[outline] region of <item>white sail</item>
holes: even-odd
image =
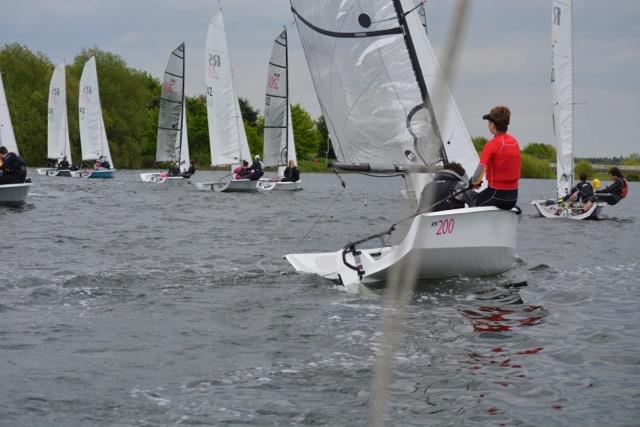
[[[553,97],[553,122],[556,142],[557,158],[557,188],[558,196],[565,196],[573,186],[573,54],[573,27],[572,0],[553,0],[552,7],[552,73],[551,77]]]
[[[47,158],[59,160],[66,156],[69,163],[72,163],[67,113],[66,90],[65,64],[61,63],[55,67],[53,75],[50,83],[48,105],[48,141]]]
[[[9,152],[13,152],[19,154],[17,145],[12,125],[4,88],[2,79],[2,75],[0,72],[0,146],[6,147]]]
[[[292,124],[291,107],[289,103],[288,114],[288,120],[287,125],[288,129],[287,136],[288,134],[287,153],[287,160],[292,160],[297,163],[297,157],[295,145],[293,128]]]
[[[396,7],[402,8],[401,1],[375,0],[364,2],[353,0],[336,1],[326,0],[291,0],[292,6],[315,87],[337,157],[340,161],[419,166],[441,162],[442,143],[428,100],[428,95],[423,78],[416,69],[416,52],[411,50],[405,39]]]
[[[418,56],[423,76],[430,94],[438,94],[440,98],[434,101],[434,111],[440,134],[443,141],[443,146],[448,160],[460,163],[470,176],[473,173],[479,162],[479,157],[450,90],[447,81],[443,76],[433,48],[427,36],[426,29],[426,16],[424,12],[424,5],[422,5],[417,13],[410,13],[406,17]]]
[[[79,94],[79,112],[80,134],[82,153],[83,160],[95,160],[103,156],[107,159],[113,169],[114,165],[110,152],[103,119],[99,93],[98,81],[95,57],[91,57],[85,64],[83,70],[80,81]]]
[[[185,133],[184,140],[186,142],[186,121],[184,104],[185,46],[183,43],[172,51],[164,73],[159,109],[156,154],[156,162],[179,162],[182,152],[183,131]]]
[[[266,166],[284,165],[288,159],[289,143],[293,140],[289,133],[289,118],[288,69],[288,56],[287,33],[286,27],[279,35],[274,42],[271,56],[269,60],[264,113],[265,120],[264,131],[264,150],[263,161]],[[294,151],[295,158],[295,147],[291,147]]]
[[[229,165],[236,164],[243,160],[251,160],[250,154],[238,99],[234,89],[232,72],[224,26],[222,11],[221,10],[210,20],[207,35],[205,54],[205,74],[208,123],[212,165]]]
[[[188,170],[190,166],[190,157],[188,143],[187,121],[186,118],[186,106],[183,102],[182,117],[182,127],[181,138],[176,147],[176,149],[180,151],[179,166],[181,171],[184,172]]]

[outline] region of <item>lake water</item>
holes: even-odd
[[[372,389],[384,291],[378,289],[353,294],[319,277],[294,273],[282,257],[285,253],[339,249],[347,242],[381,230],[409,212],[399,193],[400,180],[346,176],[347,188],[335,201],[342,188],[332,174],[303,175],[305,191],[293,193],[228,194],[201,192],[187,182],[168,186],[140,183],[135,171],[119,171],[115,180],[33,177],[32,196],[24,208],[0,208],[0,274],[0,426],[160,425],[298,425],[371,426]],[[632,182],[629,197],[615,207],[606,207],[601,221],[556,221],[537,218],[529,200],[553,195],[555,181],[522,180],[520,198],[523,213],[519,227],[518,252],[522,262],[501,276],[420,283],[408,309],[405,337],[395,359],[387,425],[637,425],[640,412],[640,348],[639,315],[640,186]],[[210,180],[214,172],[197,172],[194,180]]]

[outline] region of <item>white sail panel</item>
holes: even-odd
[[[552,7],[552,74],[551,78],[553,99],[553,120],[556,144],[557,158],[557,188],[558,196],[564,196],[569,192],[573,184],[573,49],[573,27],[572,0],[553,0]]]
[[[0,72],[0,146],[6,147],[9,152],[13,152],[19,154],[17,145],[12,125],[5,92],[2,79],[2,75]]]
[[[79,112],[80,134],[82,153],[83,160],[95,160],[103,156],[107,158],[113,169],[114,165],[111,157],[102,114],[95,57],[91,57],[85,64],[83,70],[80,81],[79,94]]]
[[[297,157],[295,145],[293,129],[292,122],[291,110],[291,106],[289,104],[288,109],[288,121],[287,125],[288,129],[287,160],[292,160],[297,163]]]
[[[189,169],[190,165],[190,157],[188,143],[187,121],[186,118],[186,106],[183,102],[182,119],[182,130],[180,139],[179,144],[176,148],[180,153],[179,166],[181,171],[185,172]]]
[[[182,42],[171,54],[164,73],[159,109],[156,154],[156,162],[166,162],[179,161],[181,153],[181,142],[182,134],[186,120],[183,120],[184,104],[184,94],[185,46]]]
[[[338,159],[347,162],[419,165],[439,162],[442,143],[428,108],[419,108],[423,103],[423,94],[427,98],[426,88],[422,88],[413,66],[408,41],[410,34],[405,38],[394,1],[374,0],[365,2],[354,0],[291,0],[292,6],[315,87]]]
[[[407,20],[418,56],[424,80],[431,95],[437,94],[440,99],[434,100],[433,109],[439,127],[439,131],[448,160],[460,163],[465,169],[470,177],[479,163],[479,157],[473,143],[470,135],[462,119],[460,112],[448,86],[447,80],[443,76],[434,51],[426,32],[426,16],[424,12],[424,4],[417,10],[407,15]]]
[[[212,165],[229,165],[236,164],[243,160],[250,160],[250,155],[239,103],[234,89],[232,72],[227,43],[222,12],[220,9],[217,14],[210,20],[207,35],[205,54],[205,74],[208,123]]]
[[[61,160],[66,156],[69,163],[72,163],[67,113],[66,90],[65,63],[60,63],[55,68],[50,83],[48,103],[48,117],[47,158],[52,159]]]
[[[275,40],[268,66],[268,71],[264,115],[265,119],[264,134],[264,150],[263,161],[266,166],[274,166],[286,163],[287,159],[288,129],[288,112],[289,108],[288,95],[288,71],[287,32],[286,27]]]

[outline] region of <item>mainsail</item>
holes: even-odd
[[[65,64],[61,63],[55,67],[50,83],[48,105],[48,143],[47,158],[52,159],[61,160],[66,156],[69,163],[72,163],[67,113],[66,92]]]
[[[288,47],[287,32],[286,27],[276,39],[274,43],[268,67],[268,72],[265,103],[264,150],[264,162],[266,166],[284,165],[289,160],[297,160],[291,127],[291,117],[289,99]]]
[[[573,181],[573,52],[573,27],[572,0],[553,0],[552,9],[552,72],[551,77],[553,97],[553,122],[556,142],[557,160],[557,190],[558,196],[566,196],[572,187]]]
[[[208,123],[212,166],[237,164],[243,160],[249,161],[251,158],[237,95],[234,89],[232,72],[227,43],[222,12],[221,10],[210,20],[207,35],[205,54],[205,74]]]
[[[91,57],[85,64],[83,70],[80,81],[79,96],[79,114],[80,132],[82,155],[83,160],[95,160],[103,156],[108,160],[112,168],[114,167],[109,148],[108,141],[102,115],[102,110],[100,100],[95,57]]]
[[[427,86],[413,40],[415,29],[412,21],[420,28],[420,34],[426,35],[413,2],[396,0],[373,0],[365,2],[354,0],[290,0],[315,87],[337,157],[344,162],[417,166],[429,166],[443,161],[442,141],[430,102]]]
[[[156,156],[156,162],[178,162],[182,171],[186,170],[189,166],[189,157],[186,118],[186,110],[184,101],[185,71],[185,46],[183,42],[171,54],[165,70],[161,92],[157,139]]]
[[[2,79],[2,75],[0,71],[0,146],[4,146],[11,152],[18,154],[18,149],[12,125],[4,88]]]

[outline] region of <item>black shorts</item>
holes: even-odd
[[[512,190],[501,190],[493,189],[488,187],[477,195],[475,201],[475,206],[479,207],[484,206],[494,206],[502,209],[509,210],[515,207],[517,203],[518,193],[518,189]]]

